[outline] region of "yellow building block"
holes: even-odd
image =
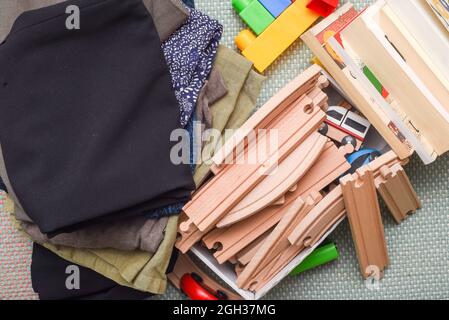
[[[255,67],[259,72],[263,72],[267,68],[297,39],[321,16],[306,7],[308,0],[296,0],[261,34],[257,38],[246,30],[244,30],[236,37],[235,42],[246,58],[253,62]]]

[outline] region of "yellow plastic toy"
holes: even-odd
[[[308,0],[296,0],[261,34],[257,37],[249,30],[242,30],[235,39],[236,44],[246,58],[253,62],[255,67],[259,72],[263,72],[268,67],[297,39],[321,16],[319,14],[307,8]]]

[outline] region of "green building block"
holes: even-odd
[[[330,262],[335,260],[339,258],[339,253],[334,243],[330,243],[317,248],[300,264],[290,273],[291,276],[295,276],[308,270],[312,269]]]
[[[260,35],[270,24],[274,22],[275,18],[265,8],[258,0],[233,0],[232,4],[234,8],[240,16],[245,23],[253,30],[256,35]]]

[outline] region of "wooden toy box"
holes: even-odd
[[[447,53],[449,49],[449,34],[432,14],[425,1],[413,0],[381,0],[359,13],[349,2],[305,33],[302,38],[349,98],[372,124],[401,159],[407,158],[415,151],[425,164],[429,164],[449,149],[449,77],[449,61]],[[368,70],[375,77],[378,85],[384,86],[382,92],[378,91],[364,71]]]

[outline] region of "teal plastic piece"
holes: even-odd
[[[330,243],[319,247],[316,249],[299,265],[289,274],[292,276],[296,276],[304,272],[309,270],[323,265],[338,259],[340,255],[334,243]]]
[[[256,35],[260,35],[275,19],[265,7],[257,0],[233,0],[232,4],[234,8],[239,14],[242,19],[253,31]]]

